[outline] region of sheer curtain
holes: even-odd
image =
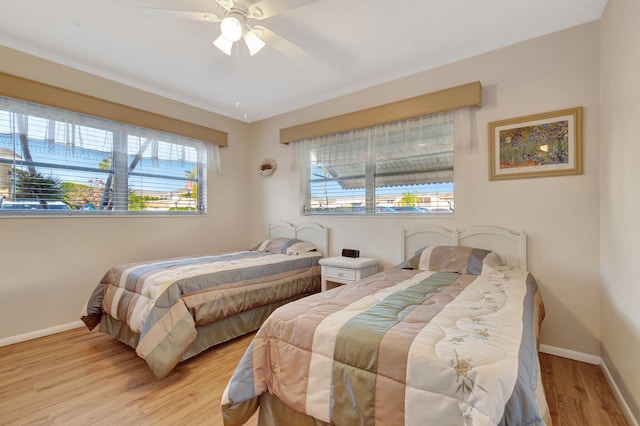
[[[409,191],[412,186],[445,183],[453,184],[453,168],[454,150],[471,151],[470,113],[467,107],[459,110],[450,111],[304,140],[294,143],[298,154],[301,177],[302,198],[304,202],[303,211],[316,204],[313,199],[318,197],[317,191],[322,191],[325,199],[323,205],[336,207],[338,203],[342,207],[350,202],[347,194],[351,195],[351,206],[362,204],[368,213],[372,213],[382,196],[393,191],[381,189],[396,187],[400,191]]]
[[[428,149],[435,151],[444,147],[455,147],[455,150],[466,151],[472,151],[471,126],[472,115],[469,107],[436,114],[359,129],[302,140],[292,143],[296,154],[297,165],[303,165],[311,160],[311,156],[307,159],[306,154],[310,149],[325,145],[323,152],[331,153],[324,158],[328,165],[334,162],[348,161],[351,156],[361,160],[365,154],[362,146],[364,140],[375,139],[377,145],[384,151],[386,146],[388,151],[397,148],[410,151],[415,149],[414,144],[417,139],[430,140]],[[442,138],[442,129],[440,139],[436,138],[438,130],[447,125],[454,130],[452,136],[447,135],[446,140]]]

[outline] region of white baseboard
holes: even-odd
[[[602,361],[600,357],[593,355],[571,350],[547,345],[541,344],[539,348],[540,352],[544,353],[574,360],[591,364],[601,365]]]
[[[613,378],[606,364],[601,357],[571,350],[541,344],[539,350],[543,353],[554,355],[582,362],[599,365],[613,392],[630,426],[640,426],[638,422],[635,418],[624,398]]]
[[[14,336],[6,338],[0,339],[0,347],[6,346],[17,343],[62,332],[73,329],[83,327],[84,325],[83,321],[78,320],[70,323],[64,324],[49,328],[35,331]]]
[[[631,426],[639,426],[638,422],[635,418],[613,378],[605,362],[603,360],[600,365],[603,372],[627,420]]]

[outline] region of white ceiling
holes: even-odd
[[[229,58],[211,44],[219,33],[219,23],[144,16],[138,7],[151,7],[220,13],[214,0],[0,0],[0,44],[37,56],[230,117],[253,122],[528,39],[599,19],[608,0],[321,0],[260,21],[262,25],[302,47],[307,53],[303,58],[291,59],[268,45],[255,56],[249,57],[244,45]]]

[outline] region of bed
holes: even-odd
[[[239,252],[148,261],[114,266],[108,270],[89,298],[83,313],[82,320],[90,330],[96,327],[135,349],[137,354],[146,361],[155,376],[161,378],[167,375],[177,363],[193,356],[212,346],[256,330],[275,309],[294,300],[320,291],[320,267],[317,261],[328,252],[328,232],[325,226],[315,223],[292,224],[287,222],[278,222],[268,226],[268,237],[250,250]]]
[[[550,425],[550,418],[542,385],[537,351],[538,333],[545,312],[535,279],[527,272],[526,235],[491,226],[474,227],[460,232],[436,226],[423,226],[403,231],[401,249],[404,261],[399,265],[355,283],[310,296],[277,309],[260,328],[237,367],[221,399],[223,419],[226,426],[243,425],[259,408],[258,425],[294,424],[299,425]]]

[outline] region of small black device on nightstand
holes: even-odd
[[[353,249],[342,249],[342,256],[345,257],[358,258],[360,253],[359,254],[359,250]]]

